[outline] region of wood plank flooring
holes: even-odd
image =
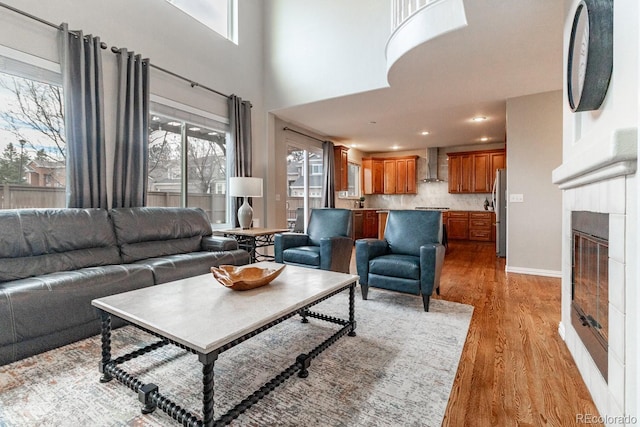
[[[560,318],[560,279],[509,273],[504,273],[505,259],[495,257],[494,244],[478,242],[450,241],[441,278],[441,296],[433,297],[473,305],[475,310],[442,426],[578,426],[577,414],[598,414],[589,393],[565,344],[559,336],[557,331]]]
[[[555,426],[560,427],[586,425],[578,422],[577,414],[590,414],[597,418],[598,412],[569,351],[557,332],[560,319],[561,279],[510,273],[505,273],[505,259],[495,257],[495,244],[490,243],[453,240],[449,242],[441,279],[441,296],[431,296],[474,306],[474,312],[442,426],[458,427]],[[351,261],[351,272],[356,275],[355,252]],[[594,423],[589,426],[602,426]]]

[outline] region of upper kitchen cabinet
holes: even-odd
[[[382,159],[364,158],[362,160],[362,178],[363,193],[368,195],[373,194],[383,194],[384,190],[384,165]]]
[[[335,146],[334,149],[335,176],[334,183],[335,187],[335,191],[348,191],[348,152],[349,148],[344,146]]]
[[[449,193],[487,193],[491,192],[495,176],[496,169],[505,168],[505,149],[491,150],[470,152],[450,153],[448,166],[449,174]]]
[[[363,178],[363,186],[364,194],[417,194],[417,187],[416,164],[418,156],[404,156],[400,157],[376,158],[362,158]]]

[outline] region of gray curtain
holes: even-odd
[[[117,98],[117,112],[114,169],[112,204],[113,208],[145,206],[147,193],[148,147],[149,133],[149,60],[121,48],[117,54],[118,89]]]
[[[251,121],[251,103],[243,100],[235,95],[231,95],[228,100],[229,114],[229,124],[231,141],[233,172],[228,176],[244,177],[248,177],[252,176],[252,144]],[[237,212],[240,202],[240,198],[234,198],[231,202],[231,223],[233,227],[239,227],[237,216]]]
[[[61,66],[63,78],[67,168],[67,206],[71,208],[107,208],[105,142],[104,119],[104,103],[101,46],[99,37],[83,36],[82,32],[70,32],[67,24],[62,24],[60,35]]]
[[[323,177],[322,200],[322,206],[328,208],[335,208],[335,184],[334,179],[335,171],[334,148],[334,144],[330,141],[323,141]]]

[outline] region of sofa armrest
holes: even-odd
[[[362,284],[367,285],[368,281],[369,261],[374,258],[386,254],[388,250],[388,245],[386,240],[370,239],[358,239],[355,244],[356,250],[356,262],[357,272],[360,277],[359,282]]]
[[[274,248],[275,262],[283,263],[283,251],[287,249],[292,247],[307,246],[309,243],[309,239],[308,235],[299,233],[285,232],[287,233],[281,233],[275,234],[274,239]]]
[[[353,239],[342,236],[336,236],[332,237],[320,238],[320,269],[348,273],[353,246]]]
[[[422,294],[430,296],[432,294],[433,290],[439,288],[441,271],[444,262],[445,248],[442,244],[434,244],[424,245],[420,247],[420,268],[421,290]]]
[[[239,248],[237,241],[233,238],[229,237],[217,236],[204,236],[201,242],[201,246],[202,250],[207,251],[228,251],[235,250]]]

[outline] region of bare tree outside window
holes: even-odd
[[[60,86],[20,77],[0,72],[0,184],[4,185],[0,206],[1,209],[20,208],[64,207],[66,175],[66,143],[64,131],[64,118],[63,91]]]
[[[181,206],[185,195],[187,207],[200,207],[206,211],[213,223],[223,223],[227,222],[226,195],[227,167],[226,132],[220,129],[214,129],[174,119],[158,114],[152,114],[150,122],[148,186],[148,206]],[[186,141],[182,138],[186,135]]]

